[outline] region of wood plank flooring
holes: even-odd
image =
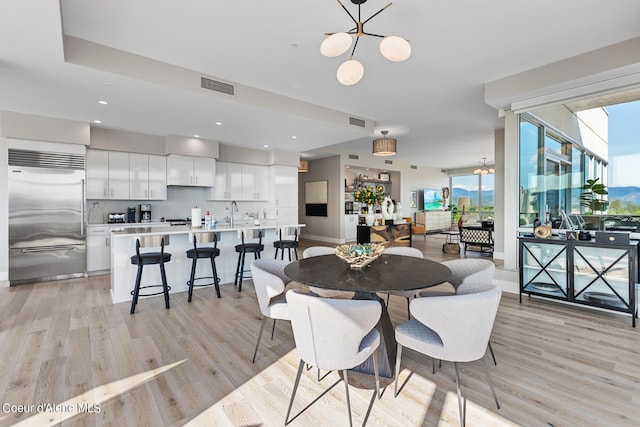
[[[282,426],[299,361],[288,322],[277,322],[273,341],[266,332],[255,364],[250,363],[260,325],[260,314],[251,281],[246,281],[240,294],[230,285],[222,285],[222,299],[217,299],[213,288],[196,289],[192,303],[187,303],[187,293],[171,295],[171,309],[165,311],[162,296],[141,300],[134,315],[129,315],[129,303],[111,305],[108,275],[29,285],[0,289],[0,426],[18,425],[31,426]],[[526,298],[519,305],[517,295],[504,293],[491,340],[499,366],[489,365],[502,409],[497,411],[486,382],[481,362],[462,365],[462,392],[467,398],[468,426],[640,426],[640,328],[631,328],[628,316]],[[350,387],[354,424],[378,426],[459,426],[454,370],[452,364],[446,363],[432,375],[430,359],[406,349],[402,360],[401,393],[394,399],[392,386],[386,389],[381,399],[372,402],[373,390]],[[343,384],[333,371],[318,382],[315,369],[304,372],[293,409],[293,426],[332,426],[348,424]],[[442,259],[441,240],[416,238],[415,243],[429,258]],[[389,311],[394,325],[406,320],[406,300],[392,296]],[[38,412],[37,404],[51,405],[48,412]],[[317,242],[302,242],[303,248]]]

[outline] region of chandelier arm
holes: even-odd
[[[343,9],[346,12],[356,25],[358,24],[358,22],[354,17],[344,5],[340,0],[337,0],[337,1]]]
[[[366,35],[376,37],[383,38],[387,36],[376,34],[365,32],[363,32],[363,35]]]
[[[391,2],[385,6],[371,16],[363,22],[363,26],[365,24],[373,18],[392,5],[392,2]]]
[[[359,39],[359,37],[356,37],[356,38],[350,57],[351,60],[355,52]]]

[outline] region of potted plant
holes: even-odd
[[[585,207],[589,208],[591,214],[597,211],[603,211],[607,209],[610,202],[602,197],[609,194],[605,185],[599,182],[599,178],[594,179],[587,179],[585,184],[582,187],[583,192],[580,198],[580,204]]]

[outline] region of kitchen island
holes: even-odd
[[[168,284],[171,288],[171,294],[188,290],[187,281],[189,280],[192,260],[186,257],[186,250],[193,248],[193,235],[198,234],[209,233],[217,233],[220,255],[216,259],[217,271],[221,284],[233,283],[238,257],[235,246],[241,243],[240,230],[264,230],[263,243],[265,247],[262,257],[273,258],[275,251],[272,243],[279,239],[279,230],[285,228],[304,227],[304,224],[277,224],[271,220],[257,225],[242,224],[232,227],[225,225],[212,228],[192,228],[188,226],[160,226],[125,228],[111,233],[111,294],[113,303],[131,302],[131,292],[134,286],[137,269],[137,265],[131,264],[131,256],[135,254],[136,239],[153,245],[141,248],[141,252],[160,252],[160,238],[165,238],[165,251],[172,254],[171,261],[165,264]],[[161,284],[159,267],[155,266],[147,266],[144,270],[141,286]],[[196,277],[211,276],[211,267],[209,262],[201,261],[197,263]],[[212,238],[210,243],[199,243],[198,246],[213,246]],[[250,266],[248,258],[245,269]]]

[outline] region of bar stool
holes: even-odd
[[[297,251],[299,246],[298,235],[298,228],[294,226],[293,230],[294,240],[283,240],[282,236],[284,228],[285,235],[291,235],[290,232],[291,227],[284,227],[279,229],[279,240],[273,242],[275,249],[275,254],[274,258],[277,259],[278,251],[281,250],[281,260],[285,259],[284,258],[284,250],[287,249],[288,253],[288,257],[289,261],[292,261],[291,252],[293,248],[296,261],[298,259],[298,255]]]
[[[217,247],[218,237],[218,233],[194,233],[193,238],[193,249],[186,250],[186,256],[192,260],[190,279],[187,283],[189,289],[188,294],[188,302],[192,302],[193,286],[202,287],[214,285],[216,290],[217,297],[221,299],[219,284],[220,280],[218,276],[215,262],[215,258],[220,255],[220,251]],[[210,261],[212,270],[212,276],[195,277],[196,267],[198,259],[203,259],[207,257]],[[201,243],[211,241],[207,239],[211,236],[213,236],[214,247],[197,247],[198,239]],[[202,279],[213,279],[213,282],[200,284],[195,284],[194,281]]]
[[[164,253],[164,236],[160,242],[161,252],[154,252],[140,253],[141,244],[140,239],[136,239],[136,255],[131,256],[131,264],[138,265],[134,290],[131,291],[132,299],[130,314],[134,314],[135,309],[139,296],[151,296],[164,294],[165,304],[166,309],[170,309],[169,300],[169,291],[171,287],[167,285],[166,275],[164,263],[171,261],[171,253]],[[162,283],[161,285],[149,285],[141,286],[141,281],[143,266],[148,265],[153,265],[155,264],[159,265]],[[140,294],[140,290],[154,287],[162,287],[162,291],[148,294]]]
[[[235,246],[235,251],[239,253],[236,271],[235,275],[234,286],[237,287],[238,291],[241,291],[244,272],[251,271],[244,269],[245,257],[247,253],[253,253],[255,259],[261,259],[261,253],[264,249],[264,245],[262,243],[263,233],[263,229],[257,230],[252,229],[247,231],[247,238],[259,239],[257,243],[245,243],[245,230],[241,230],[241,244]]]

